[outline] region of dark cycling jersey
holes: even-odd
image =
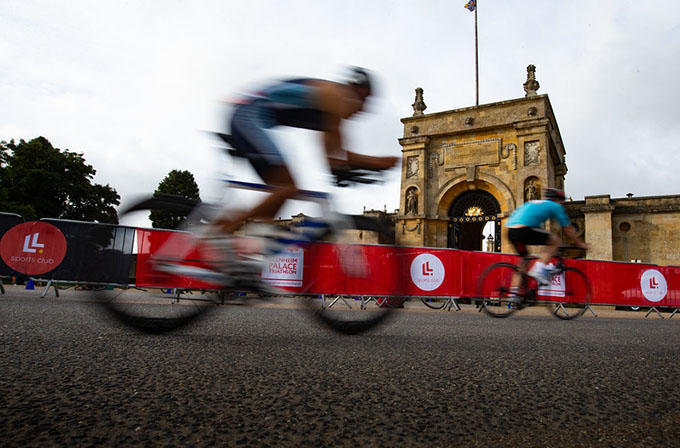
[[[286,126],[321,131],[327,130],[326,125],[328,121],[324,112],[318,109],[316,102],[317,89],[307,84],[314,79],[294,79],[277,83],[258,92],[244,97],[236,106],[231,121],[231,131],[234,148],[239,156],[246,157],[260,174],[271,165],[286,165],[278,148],[265,130],[278,126]]]

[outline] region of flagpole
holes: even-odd
[[[479,83],[478,60],[478,42],[477,19],[477,12],[478,8],[479,0],[477,0],[475,4],[475,11],[474,9],[475,17],[475,67],[476,89],[476,105],[479,106]]]

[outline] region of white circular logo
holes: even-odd
[[[445,269],[443,264],[437,256],[425,253],[415,257],[411,264],[410,271],[412,281],[419,289],[426,291],[431,291],[437,289],[443,282],[445,275]]]
[[[644,272],[641,277],[640,284],[643,295],[648,300],[654,302],[659,302],[667,295],[667,285],[666,280],[662,273],[654,269],[649,269]]]

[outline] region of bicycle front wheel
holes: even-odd
[[[421,300],[424,305],[431,309],[433,309],[438,310],[443,308],[447,304],[447,300],[445,299],[433,298],[421,297]]]
[[[160,269],[157,257],[166,257],[174,264],[166,263],[170,266],[179,266],[183,262],[196,265],[197,272],[210,273],[210,269],[200,268],[200,252],[194,247],[195,236],[188,232],[143,231],[136,229],[138,241],[134,275],[135,281],[128,284],[109,285],[93,293],[96,301],[107,316],[131,328],[144,333],[157,334],[166,333],[183,327],[217,307],[215,294],[192,292],[209,289],[205,286],[193,288],[176,283],[183,278]],[[182,198],[163,195],[150,198],[137,202],[119,215],[123,221],[135,211],[150,212],[168,216],[188,216],[200,221],[196,202]],[[105,278],[108,270],[116,268],[117,239],[115,226],[94,228],[90,235],[89,242],[95,253],[94,260],[98,272]],[[186,253],[177,256],[179,248]],[[140,272],[144,273],[145,280],[139,278]]]
[[[487,268],[481,275],[477,283],[477,296],[481,301],[481,305],[488,314],[494,317],[500,318],[509,316],[518,309],[518,304],[516,298],[514,301],[511,292],[511,282],[514,275],[520,275],[516,266],[508,263],[497,263]],[[520,295],[524,291],[518,291]]]
[[[591,286],[587,277],[583,272],[576,268],[570,267],[565,267],[562,276],[564,282],[565,296],[564,302],[555,305],[551,310],[553,315],[558,318],[565,320],[569,320],[582,316],[591,302]]]
[[[394,309],[403,307],[404,298],[397,295],[397,252],[393,246],[374,244],[361,244],[354,242],[358,239],[379,243],[387,238],[386,229],[377,220],[360,216],[349,217],[347,228],[333,231],[331,242],[314,244],[306,253],[315,260],[312,270],[313,279],[307,286],[307,309],[315,319],[324,326],[343,334],[359,334],[385,323],[392,314]]]

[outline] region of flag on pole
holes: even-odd
[[[476,8],[476,0],[469,0],[465,6],[463,6],[469,10],[469,11],[474,12]]]

